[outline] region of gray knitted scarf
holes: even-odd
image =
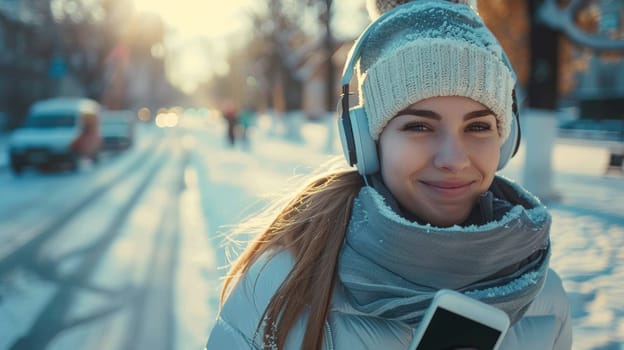
[[[383,318],[402,321],[414,327],[418,325],[437,290],[444,288],[453,289],[497,307],[508,313],[513,324],[520,318],[544,285],[550,253],[549,234],[551,219],[545,207],[533,196],[511,181],[497,176],[495,183],[503,191],[498,191],[497,197],[503,196],[514,205],[502,218],[482,225],[442,228],[414,223],[396,214],[378,192],[370,187],[364,187],[354,201],[352,215],[339,261],[338,274],[353,307],[361,313]]]

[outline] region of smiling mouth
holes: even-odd
[[[451,183],[449,182],[433,182],[421,181],[421,183],[425,185],[432,190],[437,193],[444,196],[449,196],[453,197],[462,195],[466,193],[474,182]]]

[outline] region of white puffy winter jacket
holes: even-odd
[[[225,304],[209,337],[207,344],[207,350],[263,349],[259,341],[261,337],[253,339],[259,319],[274,293],[286,277],[293,264],[292,256],[286,251],[272,257],[268,263],[265,258],[257,261],[237,286]],[[523,317],[509,329],[501,346],[501,350],[570,350],[572,342],[572,333],[568,301],[560,279],[554,271],[549,270],[544,288],[537,296]],[[348,304],[344,296],[341,283],[337,280],[334,292],[330,311],[325,324],[325,350],[345,350],[364,349],[403,350],[407,349],[412,339],[413,329],[401,322],[377,318],[363,315]],[[286,342],[286,350],[300,349],[305,329],[305,314],[291,330]]]

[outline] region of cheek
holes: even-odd
[[[388,137],[386,138],[380,139],[379,146],[379,150],[380,160],[382,168],[396,168],[402,158],[404,158],[405,147],[401,141],[397,138]]]
[[[501,145],[499,139],[495,139],[489,142],[481,143],[476,147],[474,149],[472,153],[472,160],[473,164],[478,164],[478,167],[483,171],[493,176],[498,166],[499,161],[500,157],[500,147]]]
[[[421,168],[427,157],[424,155],[426,147],[421,144],[417,145],[404,138],[395,137],[380,141],[380,162],[382,173],[384,179],[392,181],[393,178],[402,178],[407,176],[411,173]]]

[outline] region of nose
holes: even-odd
[[[461,138],[456,135],[449,134],[441,135],[441,136],[437,151],[434,158],[434,166],[439,169],[452,172],[457,172],[469,166],[470,162],[467,152],[468,150],[461,140]]]

